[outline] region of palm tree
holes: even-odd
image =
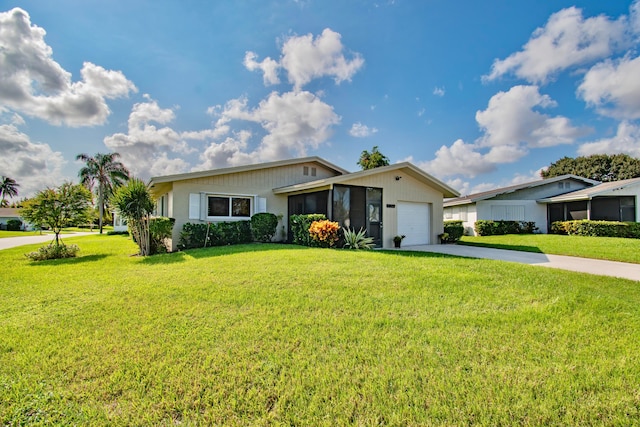
[[[117,208],[122,216],[126,218],[134,240],[138,244],[141,256],[146,256],[151,254],[150,249],[150,216],[154,208],[154,202],[148,187],[143,181],[137,178],[133,178],[128,181],[127,185],[117,189],[112,200],[113,205]]]
[[[81,183],[89,189],[97,191],[99,211],[99,228],[101,235],[103,231],[103,224],[104,212],[106,201],[113,193],[114,189],[124,184],[129,178],[129,171],[121,162],[116,160],[120,155],[118,152],[104,154],[98,153],[93,157],[86,154],[79,154],[75,159],[84,161],[86,165],[78,171],[81,179]]]
[[[18,191],[17,189],[19,186],[14,179],[4,176],[0,176],[0,206],[8,205],[8,201],[4,197],[14,197],[18,195]]]

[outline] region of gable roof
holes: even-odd
[[[402,171],[406,173],[419,181],[432,187],[443,193],[443,197],[455,197],[459,195],[457,191],[441,181],[428,174],[423,170],[408,162],[404,162],[395,164],[346,174],[329,178],[298,184],[278,188],[273,190],[275,194],[284,194],[296,192],[302,192],[323,187],[329,188],[335,184],[339,184],[357,178],[365,177],[393,171]]]
[[[0,208],[0,217],[5,218],[14,218],[12,217],[18,218],[20,217],[19,210],[18,208]]]
[[[448,200],[444,202],[443,206],[446,207],[461,205],[489,199],[496,197],[500,195],[512,193],[520,190],[538,187],[538,186],[550,184],[568,179],[574,179],[592,185],[597,185],[601,182],[571,174],[567,174],[560,176],[539,180],[511,186],[503,187],[487,191],[464,196]]]
[[[640,184],[640,178],[629,179],[617,181],[605,182],[590,188],[586,188],[557,196],[551,197],[537,201],[541,203],[547,203],[569,201],[576,201],[589,200],[597,196],[613,191],[625,189],[631,186]]]
[[[150,181],[150,187],[155,184],[164,183],[197,178],[208,177],[264,169],[308,163],[317,163],[341,175],[350,173],[348,171],[325,160],[316,156],[302,158],[283,160],[264,163],[252,164],[240,166],[201,171],[170,175],[152,177]]]

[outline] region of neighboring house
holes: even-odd
[[[546,205],[548,209],[549,223],[556,221],[585,219],[633,222],[637,222],[640,217],[640,206],[638,202],[640,194],[640,178],[601,183],[595,186],[562,195],[554,196],[539,200],[539,203]]]
[[[111,211],[111,212],[113,220],[113,231],[116,232],[124,232],[128,231],[127,219],[120,215],[119,210],[115,210]]]
[[[24,222],[20,216],[18,208],[0,208],[0,229],[6,230],[7,222],[13,219],[22,221],[24,227]]]
[[[278,234],[274,240],[281,240],[288,235],[288,217],[293,214],[321,213],[343,226],[355,229],[365,228],[370,236],[374,237],[377,247],[393,248],[393,236],[400,234],[406,235],[404,245],[437,243],[437,235],[443,232],[442,209],[443,198],[458,196],[456,191],[410,163],[404,163],[351,173],[318,157],[304,158],[151,178],[151,191],[157,199],[156,214],[175,218],[171,250],[176,250],[184,223],[199,223],[247,220],[257,212],[269,212],[279,216]]]
[[[477,220],[505,220],[535,222],[541,233],[547,233],[550,225],[548,209],[556,209],[547,206],[548,202],[542,202],[550,198],[594,187],[601,182],[573,175],[564,175],[557,177],[525,183],[447,200],[443,203],[444,211],[444,220],[462,220],[466,235],[475,235],[474,225]]]

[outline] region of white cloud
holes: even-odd
[[[455,175],[461,175],[470,177],[474,177],[480,174],[487,173],[495,170],[496,166],[492,161],[488,160],[486,156],[480,153],[477,146],[473,144],[468,144],[459,139],[448,147],[443,145],[436,151],[434,160],[419,163],[419,166],[426,171],[431,174],[438,177],[443,177]]]
[[[445,90],[444,86],[442,87],[435,87],[433,91],[433,94],[437,96],[442,97],[445,95]]]
[[[567,118],[561,116],[553,117],[539,113],[533,108],[545,108],[557,106],[555,102],[547,95],[541,95],[537,86],[514,86],[507,92],[499,92],[490,99],[487,109],[476,113],[476,120],[485,134],[478,140],[482,146],[501,147],[515,147],[517,152],[524,153],[524,151],[517,148],[523,145],[530,148],[539,147],[547,147],[562,144],[569,144],[574,142],[576,138],[584,135],[589,130],[573,127]]]
[[[553,14],[544,27],[536,29],[521,51],[514,53],[502,60],[495,59],[489,75],[483,76],[483,80],[490,81],[511,72],[518,77],[533,83],[544,83],[555,73],[577,65],[581,65],[607,57],[628,45],[630,41],[628,34],[629,26],[628,19],[624,16],[616,20],[602,15],[585,19],[580,8],[570,7]]]
[[[247,52],[244,61],[245,67],[252,71],[259,70],[263,71],[263,78],[265,85],[279,83],[278,71],[281,67],[286,71],[289,83],[293,84],[295,90],[299,90],[305,85],[314,79],[329,76],[338,84],[345,80],[350,81],[352,76],[363,66],[364,60],[360,54],[354,53],[351,59],[347,59],[345,56],[340,34],[327,28],[315,40],[312,34],[301,36],[292,36],[284,41],[279,62],[268,57],[261,62],[256,62],[257,54],[253,52]]]
[[[105,100],[127,96],[131,92],[138,91],[133,83],[126,79],[122,72],[108,70],[88,62],[84,63],[81,71],[82,81],[71,83],[71,74],[52,59],[52,49],[44,42],[45,30],[30,23],[30,14],[19,8],[15,8],[0,14],[0,66],[3,75],[0,81],[0,109],[6,107],[14,111],[45,120],[55,125],[86,126],[104,123],[110,112]]]
[[[622,119],[640,119],[640,56],[632,60],[627,56],[617,61],[607,60],[593,66],[585,75],[583,81],[577,91],[578,95],[590,105],[595,106],[600,114]]]
[[[168,157],[168,152],[187,154],[194,151],[185,141],[182,135],[168,126],[158,128],[154,123],[164,125],[173,121],[175,117],[173,110],[160,108],[156,101],[146,96],[148,102],[136,103],[133,107],[129,117],[127,133],[117,133],[105,138],[104,143],[108,148],[121,154],[123,163],[130,169],[133,174],[146,179],[151,176],[184,172],[189,165],[182,159]]]
[[[619,124],[615,137],[602,139],[592,142],[583,144],[578,148],[578,153],[583,156],[587,156],[595,154],[613,154],[620,153],[627,154],[633,157],[640,157],[640,126],[624,121]]]
[[[31,142],[29,136],[19,131],[17,124],[5,124],[0,126],[0,150],[3,154],[0,158],[0,169],[3,175],[13,178],[19,185],[19,198],[32,196],[39,191],[49,187],[55,187],[65,180],[72,180],[73,178],[64,176],[62,170],[66,162],[60,152],[53,151],[48,144]]]
[[[378,128],[371,128],[359,122],[354,123],[349,131],[349,134],[354,137],[358,137],[360,138],[369,136],[378,132]]]
[[[460,175],[473,178],[481,174],[495,171],[498,165],[515,162],[527,155],[530,149],[573,143],[577,137],[584,135],[588,130],[574,127],[565,117],[551,117],[537,112],[533,108],[545,108],[557,105],[549,96],[540,94],[536,86],[516,86],[505,92],[499,92],[490,99],[487,109],[476,113],[476,119],[484,134],[472,144],[466,143],[462,140],[457,140],[450,146],[442,146],[436,151],[434,159],[421,164],[424,169],[438,177]]]
[[[301,156],[305,156],[309,148],[315,149],[329,138],[332,132],[332,126],[340,122],[340,117],[336,114],[331,106],[321,101],[318,97],[307,91],[280,93],[273,92],[254,109],[247,108],[247,98],[234,99],[228,102],[220,114],[217,126],[227,125],[231,120],[242,120],[260,124],[267,133],[262,139],[257,149],[254,157],[260,161],[269,161]]]
[[[280,83],[278,76],[278,69],[280,68],[280,64],[276,61],[268,57],[261,62],[256,62],[257,55],[253,52],[246,52],[244,62],[243,62],[246,68],[251,71],[260,70],[263,72],[263,80],[265,85],[271,85]]]
[[[248,152],[248,143],[252,135],[251,132],[245,130],[237,133],[232,137],[228,137],[223,141],[219,143],[212,142],[206,150],[200,155],[201,163],[192,169],[194,170],[204,170],[255,163],[259,162],[259,159],[255,153]]]

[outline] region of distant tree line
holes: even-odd
[[[612,155],[602,154],[586,156],[574,158],[568,157],[564,157],[553,163],[545,170],[541,172],[542,178],[550,178],[567,174],[571,174],[603,182],[616,181],[640,177],[640,159],[634,158],[625,154],[616,154]]]

